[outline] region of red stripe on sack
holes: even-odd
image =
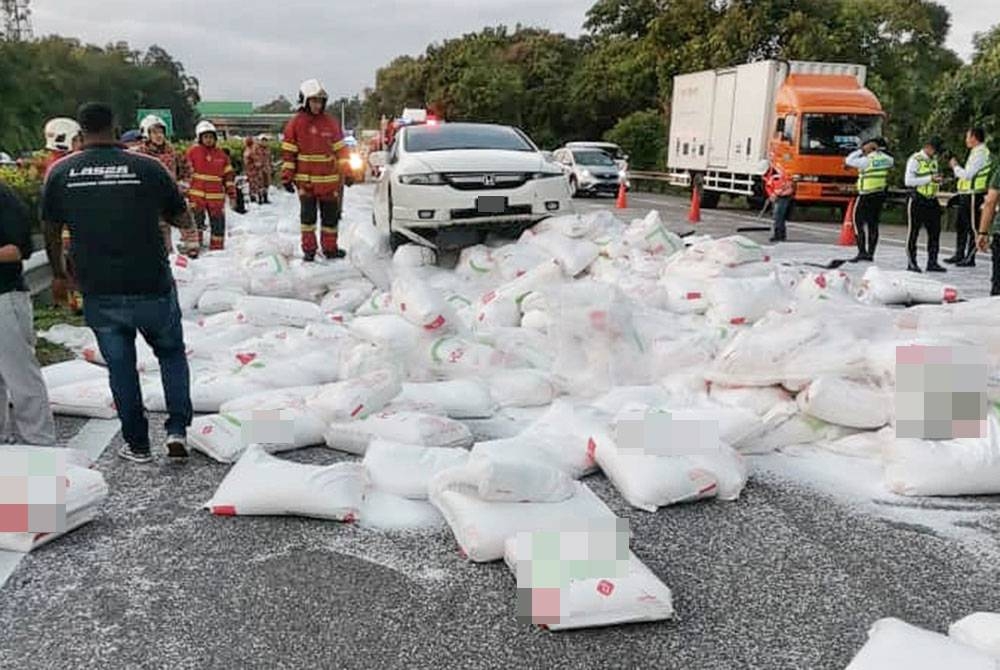
[[[183,256],[177,256],[175,260],[176,265],[182,268],[186,268],[189,262],[187,257]]]
[[[944,302],[954,302],[958,299],[958,294],[956,289],[949,287],[944,289],[943,298]]]
[[[363,404],[358,406],[351,412],[350,416],[353,418],[357,416],[363,409]]]
[[[703,295],[699,292],[688,292],[685,297],[688,300],[694,300],[701,299]]]
[[[466,551],[461,547],[459,547],[459,553],[460,557],[464,559],[468,559],[468,555]]]
[[[518,270],[515,276],[518,277],[520,277],[525,274],[525,271],[523,270]]]
[[[496,291],[490,291],[483,296],[482,301],[484,305],[489,303],[493,301],[496,297]]]
[[[717,483],[713,483],[709,484],[698,491],[698,495],[703,495],[711,491],[717,487]]]
[[[763,262],[768,262],[770,261],[770,257],[769,255],[765,255],[763,259]]]
[[[407,308],[406,309],[406,304],[405,302],[401,302],[400,305],[400,310],[401,312],[405,312]]]
[[[256,359],[256,353],[247,353],[245,354],[237,354],[236,357],[239,362],[243,365],[247,365]]]
[[[588,439],[586,451],[588,459],[594,462],[596,451],[596,442],[592,437]]]
[[[222,516],[235,516],[237,515],[235,507],[230,505],[225,505],[223,506],[213,506],[211,510],[213,515]]]
[[[212,425],[205,425],[201,430],[202,435],[207,435],[212,433],[214,429]]]
[[[445,317],[442,315],[438,315],[432,322],[424,326],[424,329],[428,331],[432,331],[437,329],[441,327],[445,324]],[[480,320],[482,320],[482,315],[480,315]]]
[[[356,518],[353,512],[348,512],[344,517],[342,521],[345,523],[351,523],[355,522]]]
[[[818,287],[825,289],[827,287],[827,283],[825,275],[820,274],[815,277],[814,281]]]
[[[731,319],[730,322],[731,325],[742,325],[746,323],[746,318],[744,317],[737,317]]]

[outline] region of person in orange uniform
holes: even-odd
[[[82,135],[80,126],[74,119],[61,117],[49,120],[44,126],[45,144],[45,154],[37,167],[44,180],[56,162],[80,149],[82,145]],[[73,274],[72,264],[69,260],[71,244],[70,233],[68,227],[62,230],[61,246],[64,264],[59,266],[67,268],[65,274],[54,275],[52,282],[53,299],[56,304],[65,306],[77,313],[82,310],[82,295],[77,288]],[[56,268],[56,264],[50,258],[50,267]]]
[[[318,80],[311,79],[302,83],[299,94],[299,110],[285,127],[282,144],[282,182],[288,192],[298,191],[300,202],[300,219],[301,241],[304,259],[309,262],[314,261],[317,252],[316,231],[317,217],[321,222],[320,244],[325,258],[341,258],[345,255],[338,247],[337,237],[344,180],[350,185],[354,182],[350,177],[349,154],[339,122],[325,112],[328,95]]]
[[[199,230],[200,244],[204,245],[203,233],[207,216],[211,231],[209,250],[220,250],[224,248],[225,240],[225,202],[227,195],[233,208],[236,202],[235,173],[228,156],[217,144],[217,130],[211,122],[201,120],[196,127],[197,144],[190,147],[187,153],[187,158],[192,168],[191,182],[187,195],[195,222]]]

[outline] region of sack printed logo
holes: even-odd
[[[613,592],[615,587],[613,583],[607,580],[602,580],[598,582],[596,589],[598,593],[606,597],[611,595]]]

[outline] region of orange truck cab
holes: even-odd
[[[885,116],[877,97],[865,87],[866,67],[857,64],[769,60],[675,76],[673,86],[667,162],[671,184],[698,187],[702,207],[714,207],[722,194],[745,196],[751,203],[760,203],[764,195],[762,178],[772,157],[796,182],[796,202],[846,204],[854,190],[857,175],[843,166],[844,158],[866,140],[881,135]]]

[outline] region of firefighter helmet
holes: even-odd
[[[151,114],[143,118],[140,123],[140,130],[143,138],[149,140],[152,128],[159,126],[166,132],[167,128],[166,123],[158,116]]]
[[[300,85],[298,102],[301,108],[305,108],[310,98],[319,98],[325,101],[328,99],[328,95],[320,82],[316,79],[310,79],[305,81]]]
[[[219,136],[216,127],[209,121],[205,120],[198,123],[196,127],[196,137],[199,143],[203,134],[210,133]]]
[[[45,124],[44,131],[46,142],[46,149],[54,151],[70,151],[72,148],[72,143],[74,138],[81,133],[80,125],[74,120],[70,118],[61,117],[52,119]]]

